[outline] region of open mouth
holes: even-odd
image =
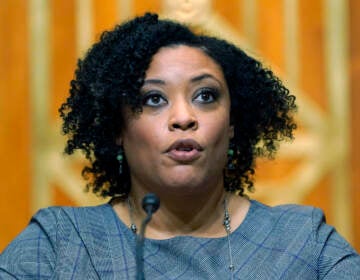
[[[202,151],[203,149],[199,143],[192,139],[180,139],[171,144],[171,145],[167,150],[167,152],[170,152],[171,150],[184,151],[188,151],[188,152],[193,150]]]
[[[174,150],[179,151],[190,152],[191,151],[195,149],[192,147],[178,147]]]
[[[199,158],[203,149],[200,145],[199,143],[192,139],[183,139],[175,141],[167,150],[167,154],[170,156],[169,157],[178,162],[186,163],[191,162]]]

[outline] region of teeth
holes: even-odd
[[[182,151],[190,151],[194,149],[190,147],[180,147],[182,148],[177,148],[177,150]]]

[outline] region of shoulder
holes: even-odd
[[[96,206],[78,207],[55,206],[39,209],[31,219],[41,220],[45,222],[52,221],[72,220],[75,219],[76,215],[89,214],[102,214],[106,213],[107,208],[112,206],[105,204]]]
[[[303,206],[295,204],[287,204],[275,206],[272,207],[261,203],[252,199],[251,206],[251,212],[254,218],[272,227],[276,226],[276,227],[285,229],[306,228],[311,231],[317,227],[316,225],[320,223],[325,222],[325,218],[324,214],[322,210],[314,207],[308,206]]]
[[[291,250],[295,252],[303,246],[312,247],[316,236],[315,229],[324,217],[321,210],[312,207],[289,204],[271,207],[254,200],[252,200],[249,211],[240,229],[245,239],[249,240],[258,246],[265,246],[268,248],[276,248],[280,250]]]
[[[326,223],[326,218],[322,209],[310,206],[305,206],[294,204],[285,204],[271,207],[256,201],[252,201],[253,213],[254,218],[259,220],[270,227],[274,230],[284,233],[294,233],[295,235],[304,234],[308,236],[311,242],[317,243],[331,242],[335,241],[339,242],[338,246],[349,246],[349,243],[344,240],[336,231],[334,227]],[[332,235],[333,238],[329,240],[329,235]]]
[[[343,243],[343,246],[348,245],[348,242],[343,242],[343,238],[337,238],[339,235],[334,227],[326,223],[326,218],[322,209],[310,206],[305,206],[294,204],[287,204],[275,206],[268,206],[256,201],[252,201],[252,207],[253,209],[252,213],[253,219],[257,220],[272,231],[272,234],[277,234],[282,237],[286,235],[292,238],[302,236],[307,237],[309,242],[314,244],[318,244],[326,242],[330,242],[329,235],[333,236],[332,240],[337,240]]]
[[[29,224],[5,249],[0,256],[0,276],[4,273],[25,277],[40,277],[41,279],[49,277],[52,273],[59,258],[69,258],[69,253],[68,248],[76,244],[81,247],[86,247],[82,242],[81,230],[83,232],[82,224],[91,224],[93,220],[99,219],[99,216],[105,216],[111,213],[106,205],[92,207],[52,207],[41,209],[32,217]],[[41,266],[41,275],[38,273]],[[86,222],[83,218],[86,217]]]
[[[37,223],[41,224],[44,228],[51,228],[68,225],[72,225],[74,227],[79,227],[82,221],[82,218],[86,218],[88,222],[92,220],[100,219],[104,220],[103,216],[104,217],[111,215],[110,207],[109,203],[97,206],[79,207],[59,207],[55,206],[41,209],[31,218],[30,223]]]
[[[297,204],[283,204],[274,206],[270,206],[262,203],[256,200],[251,200],[251,204],[256,210],[263,211],[267,212],[270,215],[288,215],[286,214],[294,215],[307,216],[312,215],[312,211],[317,208],[310,206],[305,206]]]
[[[22,244],[28,244],[30,241],[42,239],[47,240],[53,244],[59,237],[59,233],[71,229],[78,229],[82,217],[86,216],[87,220],[91,222],[92,219],[98,219],[99,216],[105,216],[112,212],[107,210],[110,206],[104,204],[99,206],[91,207],[51,207],[40,209],[32,216],[28,225],[9,245]]]
[[[330,279],[356,279],[355,275],[360,273],[360,257],[351,245],[338,233],[334,227],[326,223],[324,212],[320,209],[315,207],[295,205],[291,204],[271,207],[252,200],[251,211],[249,214],[250,223],[254,229],[252,232],[248,231],[248,236],[269,250],[283,251],[301,260],[317,270],[321,279],[326,276]],[[357,269],[352,268],[351,273],[349,269],[355,266]],[[341,276],[345,278],[335,278]],[[336,277],[331,278],[330,275]]]

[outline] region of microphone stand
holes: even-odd
[[[147,215],[143,221],[142,222],[139,235],[137,235],[136,246],[136,257],[137,275],[136,280],[145,280],[144,273],[143,252],[144,240],[145,230],[147,225],[150,221],[152,217],[152,214],[156,212],[158,209],[160,205],[160,203],[159,198],[154,194],[150,193],[146,195],[145,195],[142,201],[142,206]]]

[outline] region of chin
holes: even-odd
[[[177,175],[177,176],[172,177],[170,181],[166,179],[166,182],[164,182],[168,189],[174,190],[174,191],[183,193],[183,194],[187,193],[202,192],[206,191],[209,188],[211,188],[211,185],[215,183],[214,179],[210,182],[205,178],[198,175],[189,175],[181,176]]]
[[[190,178],[178,179],[172,178],[172,180],[166,185],[170,188],[182,188],[180,189],[187,188],[196,188],[197,186],[201,186],[201,182],[199,182],[195,179],[194,181],[194,178]]]
[[[192,193],[197,192],[205,192],[217,186],[222,183],[222,170],[212,169],[207,168],[203,166],[199,167],[195,167],[191,165],[185,165],[181,166],[178,166],[174,168],[166,169],[158,173],[159,175],[156,185],[162,188],[165,187],[166,190],[171,190],[175,192],[181,193],[186,192]]]
[[[198,186],[202,184],[202,180],[200,180],[199,176],[188,174],[177,174],[173,176],[172,175],[165,179],[163,183],[169,188],[193,188]]]

